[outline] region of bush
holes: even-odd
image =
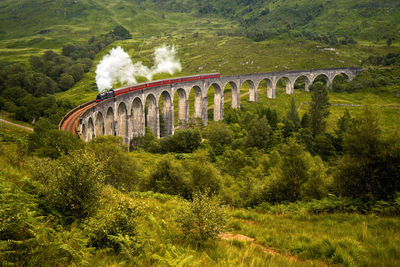
[[[84,228],[88,235],[89,239],[89,245],[98,248],[111,248],[117,253],[121,251],[122,247],[128,243],[131,250],[134,243],[134,249],[138,249],[139,245],[136,239],[137,232],[136,225],[137,225],[136,218],[141,214],[140,209],[134,201],[124,195],[113,190],[105,189],[105,197],[100,202],[101,207],[95,216],[87,220]]]
[[[155,168],[151,173],[149,179],[148,189],[149,189],[155,192],[163,193],[173,195],[178,195],[185,196],[187,195],[186,191],[188,186],[186,181],[184,169],[179,161],[175,160],[172,156],[168,155],[157,162]]]
[[[218,235],[224,229],[226,221],[226,215],[223,207],[222,207],[220,202],[215,196],[209,197],[206,191],[205,193],[195,193],[193,197],[193,201],[186,203],[185,207],[181,211],[178,220],[185,238],[193,242],[197,245],[201,245],[206,241],[210,239],[215,239]]]
[[[196,129],[185,129],[176,131],[174,135],[170,135],[161,139],[161,150],[165,153],[169,152],[184,153],[191,153],[199,147],[201,143],[201,138],[200,131]]]
[[[45,185],[43,191],[46,200],[51,208],[57,211],[63,215],[68,223],[75,219],[82,219],[94,213],[99,204],[100,191],[102,187],[102,183],[105,178],[103,162],[97,162],[94,153],[86,150],[77,150],[68,155],[64,155],[59,160],[46,162],[47,163],[36,167],[34,177],[39,180]]]
[[[106,166],[104,170],[105,180],[105,184],[109,184],[122,191],[133,191],[139,182],[140,177],[139,173],[140,169],[136,159],[125,152],[129,149],[124,145],[121,137],[109,136],[101,136],[92,140],[88,145],[91,150],[95,153],[96,161],[101,162]]]

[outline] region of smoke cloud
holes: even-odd
[[[140,61],[134,64],[133,63],[129,55],[119,46],[115,48],[111,49],[110,53],[105,56],[97,66],[96,73],[96,81],[99,92],[107,89],[111,89],[113,84],[119,82],[123,84],[135,84],[137,82],[135,77],[145,77],[149,80],[152,80],[153,76],[159,73],[168,73],[172,75],[177,71],[181,71],[182,67],[179,61],[176,57],[176,50],[174,46],[163,45],[155,50],[154,55],[154,66],[150,68],[146,66]]]

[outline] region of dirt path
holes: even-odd
[[[265,253],[273,255],[279,255],[284,257],[292,261],[298,260],[293,256],[283,254],[276,251],[268,248],[256,242],[255,239],[241,234],[235,234],[227,232],[226,232],[224,233],[218,234],[221,239],[229,241],[236,240],[247,242],[250,242],[252,246],[258,247],[259,248]]]
[[[30,131],[33,131],[33,129],[22,125],[17,124],[7,121],[3,119],[0,119],[0,122],[11,125],[17,127]]]

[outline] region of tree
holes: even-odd
[[[88,145],[88,146],[95,154],[97,162],[101,162],[107,167],[104,171],[105,178],[104,183],[111,185],[121,191],[133,191],[138,183],[140,178],[139,171],[139,165],[136,159],[126,153],[128,151],[128,147],[124,145],[121,137],[111,136],[101,136],[92,140]],[[121,164],[122,161],[125,164]]]
[[[267,120],[264,116],[260,118],[254,118],[250,123],[247,137],[246,141],[246,145],[249,147],[256,147],[264,149],[268,147],[269,145],[271,128]]]
[[[97,162],[94,153],[87,150],[76,150],[69,154],[61,157],[61,158],[46,165],[37,167],[35,176],[40,180],[46,184],[43,192],[47,201],[51,207],[61,213],[69,224],[76,219],[82,219],[92,214],[99,205],[99,200],[102,184],[105,178],[104,171],[105,167],[102,162]]]
[[[173,195],[178,195],[185,196],[185,190],[187,189],[187,185],[185,181],[185,173],[180,162],[177,161],[173,156],[167,155],[157,162],[155,167],[151,173],[149,179],[148,189],[152,190],[155,192],[163,193]]]
[[[210,123],[210,124],[207,128],[206,133],[206,137],[207,137],[210,144],[213,148],[215,153],[219,154],[222,154],[224,150],[224,146],[232,143],[232,133],[228,126],[225,123],[221,122],[216,122],[214,123]]]
[[[112,34],[116,37],[121,40],[131,39],[132,37],[132,36],[127,29],[120,25],[117,25],[112,32]]]
[[[307,181],[309,177],[307,172],[309,168],[309,162],[306,161],[305,157],[305,153],[304,149],[302,145],[298,144],[294,138],[289,138],[286,144],[283,145],[280,152],[281,156],[281,160],[280,165],[275,175],[273,175],[273,179],[272,184],[270,189],[273,196],[273,200],[277,201],[281,201],[285,200],[290,201],[295,201],[301,199],[301,186]]]
[[[376,115],[370,108],[366,108],[361,117],[355,119],[343,138],[343,145],[344,155],[338,160],[337,171],[335,177],[335,184],[339,193],[345,196],[358,197],[365,197],[373,200],[390,199],[394,197],[395,192],[400,190],[400,140],[398,136],[388,138],[384,138]]]
[[[74,79],[75,82],[77,82],[83,78],[84,72],[84,68],[82,64],[75,64],[66,69],[66,73],[70,74]]]
[[[217,238],[218,234],[225,228],[226,218],[225,211],[220,202],[215,196],[209,197],[206,191],[205,193],[195,193],[192,202],[188,202],[180,212],[178,218],[178,222],[181,226],[184,238],[195,243],[196,245],[201,246],[206,240]]]
[[[312,131],[314,136],[324,134],[326,129],[326,118],[330,115],[329,107],[330,105],[328,95],[327,87],[322,83],[318,82],[313,84],[311,90],[313,91],[312,96],[312,100],[310,104],[311,126]]]
[[[60,78],[59,85],[63,90],[67,90],[71,88],[74,84],[74,79],[70,74],[64,73],[63,73]]]
[[[300,125],[300,121],[296,106],[295,100],[293,96],[292,96],[291,100],[291,104],[290,109],[287,114],[287,119],[292,122],[295,128],[295,130],[299,129]]]
[[[189,128],[185,129],[176,131],[174,135],[170,135],[165,137],[161,140],[161,150],[165,153],[169,152],[186,153],[191,153],[200,146],[201,142],[201,137],[200,133],[198,129],[193,129]]]
[[[300,123],[302,128],[310,128],[310,119],[309,112],[308,114],[307,112],[303,114],[301,121],[301,123]]]

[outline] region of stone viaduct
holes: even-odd
[[[104,135],[116,135],[122,137],[127,144],[134,137],[145,135],[145,126],[149,126],[155,135],[160,138],[160,111],[164,124],[166,136],[174,133],[174,107],[178,106],[178,122],[181,123],[189,119],[189,95],[192,90],[195,92],[193,117],[201,118],[206,126],[208,119],[208,112],[207,93],[210,87],[214,86],[214,120],[222,120],[224,115],[224,89],[229,84],[232,89],[231,108],[240,108],[240,89],[246,82],[249,87],[249,101],[257,101],[257,91],[261,81],[266,81],[268,98],[275,99],[277,83],[282,78],[286,84],[286,94],[293,94],[295,81],[303,76],[305,87],[305,91],[309,91],[309,87],[317,77],[322,76],[326,78],[328,87],[332,86],[333,79],[340,74],[345,75],[350,80],[363,70],[357,67],[351,68],[323,69],[299,71],[287,71],[227,76],[222,76],[218,78],[193,81],[166,85],[135,91],[102,101],[82,114],[78,124],[78,131],[82,139],[88,141],[97,136]],[[179,102],[174,104],[174,97],[177,93]]]

